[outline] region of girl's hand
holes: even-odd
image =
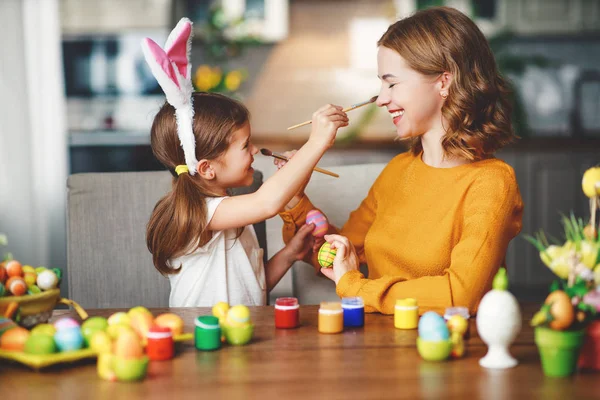
[[[321,268],[321,272],[327,277],[335,282],[336,286],[344,274],[350,271],[359,269],[359,258],[353,245],[346,237],[334,234],[332,235],[325,235],[325,240],[331,244],[331,247],[336,249],[337,251],[333,264],[333,268]]]
[[[297,261],[303,260],[311,251],[313,246],[314,238],[312,235],[315,225],[313,224],[305,224],[297,231],[295,235],[285,247],[287,254],[288,259],[290,263]]]
[[[284,208],[288,210],[294,207],[301,199],[304,195],[304,191],[309,181],[308,179],[301,187],[299,190],[290,201]],[[274,163],[278,170],[282,168],[287,162],[287,161],[274,158]],[[282,154],[289,159],[290,159],[296,154],[297,150],[288,151]]]
[[[348,126],[348,118],[346,113],[342,111],[344,109],[340,106],[327,104],[315,112],[312,117],[312,128],[309,140],[317,143],[327,149],[333,145],[337,132],[340,127]]]

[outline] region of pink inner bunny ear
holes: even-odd
[[[192,24],[188,22],[183,24],[181,31],[177,35],[172,44],[170,48],[166,49],[167,54],[170,59],[175,63],[181,75],[187,78],[187,67],[189,62],[188,57],[188,51],[187,46],[192,30]]]
[[[168,56],[162,48],[152,40],[148,38],[145,39],[146,44],[152,55],[155,61],[172,81],[179,87],[178,80],[172,65],[171,61]]]

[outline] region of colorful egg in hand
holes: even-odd
[[[318,210],[312,210],[307,213],[306,219],[306,224],[314,224],[315,226],[314,230],[312,231],[312,235],[316,237],[323,237],[327,232],[329,227],[327,217],[326,219],[325,215]]]
[[[328,268],[332,267],[334,259],[337,253],[336,249],[332,249],[330,243],[326,242],[319,248],[318,257],[318,261],[322,268]]]

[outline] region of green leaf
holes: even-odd
[[[532,236],[531,235],[523,234],[523,238],[536,247],[536,249],[540,252],[545,252],[546,248],[544,246],[539,240]]]

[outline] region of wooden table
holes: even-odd
[[[317,306],[301,306],[301,327],[293,330],[278,330],[274,328],[273,307],[251,307],[252,319],[256,326],[253,342],[243,347],[226,346],[215,352],[197,352],[191,342],[180,345],[180,351],[174,360],[163,362],[151,362],[146,380],[140,383],[123,383],[102,381],[96,374],[96,367],[93,361],[35,372],[15,364],[0,364],[0,398],[22,399],[121,398],[203,398],[218,399],[255,398],[262,399],[323,398],[327,399],[440,398],[560,398],[564,399],[600,397],[600,374],[582,373],[567,379],[545,378],[542,372],[538,354],[528,322],[535,309],[534,305],[524,305],[522,310],[524,318],[523,328],[511,350],[520,363],[516,368],[505,370],[487,370],[479,366],[478,361],[486,352],[486,347],[477,335],[475,321],[471,321],[467,355],[462,359],[437,363],[422,361],[415,347],[417,332],[397,330],[393,325],[393,316],[367,313],[365,328],[347,330],[342,334],[333,335],[319,334],[317,330]],[[184,317],[187,331],[192,331],[195,316],[211,314],[208,308],[183,309],[152,309],[154,316],[170,310]],[[88,310],[91,315],[107,316],[119,310]],[[73,312],[56,310],[53,319]]]

